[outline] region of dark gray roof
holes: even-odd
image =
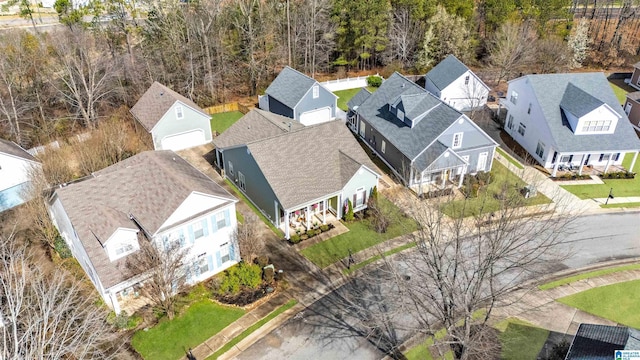
[[[442,103],[441,101],[430,94],[426,92],[418,94],[402,95],[401,94],[396,103],[402,103],[405,111],[405,117],[413,121],[415,128],[415,123],[421,119],[433,109]]]
[[[359,106],[372,94],[365,88],[363,88],[347,102],[348,109],[354,110],[355,106]]]
[[[201,112],[203,115],[208,116],[200,107],[192,101],[163,85],[155,81],[146,92],[142,96],[130,111],[134,117],[138,120],[147,131],[151,131],[156,124],[160,120],[177,100],[197,111]]]
[[[445,130],[463,115],[458,111],[443,103],[424,89],[397,73],[394,73],[389,79],[385,80],[378,90],[373,93],[366,101],[361,104],[357,111],[366,122],[373,127],[409,159],[413,160]],[[388,105],[396,100],[402,95],[414,95],[416,94],[424,94],[431,99],[437,100],[437,105],[433,107],[427,116],[411,128],[402,122],[398,120],[396,116],[389,112]]]
[[[9,155],[27,160],[37,162],[37,159],[36,159],[24,149],[17,144],[15,142],[3,139],[0,139],[0,153],[4,153]]]
[[[427,170],[432,171],[464,165],[465,163],[461,158],[455,155],[453,151],[448,151],[448,147],[439,141],[435,141],[432,145],[428,147],[425,151],[416,158],[414,165],[418,171],[422,171]]]
[[[528,80],[532,88],[540,106],[554,142],[554,147],[560,152],[599,151],[612,151],[635,150],[640,149],[640,142],[603,73],[580,73],[529,75],[512,81]],[[569,83],[578,88],[592,97],[607,105],[621,117],[613,134],[575,135],[562,113],[560,105],[565,98],[565,93],[568,87]],[[571,107],[568,97],[563,105]]]
[[[579,327],[565,359],[568,360],[607,360],[614,359],[614,350],[638,350],[638,337],[640,331],[620,326],[611,326],[582,323]]]
[[[224,204],[237,201],[232,195],[172,151],[164,150],[143,152],[97,172],[89,179],[57,189],[56,193],[69,217],[80,240],[97,272],[102,284],[107,288],[126,280],[129,276],[125,265],[126,257],[112,262],[102,245],[118,227],[138,229],[135,223],[128,218],[131,213],[148,233],[155,234],[169,217],[192,192],[198,192],[214,196],[226,200]]]
[[[284,209],[292,209],[303,204],[341,190],[349,179],[355,175],[362,165],[379,174],[380,173],[345,125],[339,121],[331,121],[324,123],[307,127],[288,133],[247,144],[249,150]]]
[[[629,93],[625,96],[629,99],[633,100],[637,102],[640,101],[640,91],[637,91]]]
[[[432,81],[435,86],[441,91],[469,70],[466,66],[453,55],[448,55],[445,59],[440,62],[425,75],[426,78]]]
[[[317,81],[300,72],[288,66],[286,66],[273,81],[265,91],[266,94],[276,99],[290,108],[293,109],[307,92]]]
[[[222,149],[246,144],[258,140],[281,134],[289,131],[289,129],[294,130],[304,127],[300,122],[294,121],[290,118],[259,109],[253,109],[232,125],[220,135],[213,140],[214,145],[218,148]]]
[[[603,102],[573,84],[574,83],[569,82],[566,87],[563,97],[560,103],[561,108],[579,118],[591,112],[604,104]]]

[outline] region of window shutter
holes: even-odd
[[[203,230],[203,236],[208,236],[208,223],[206,219],[206,218],[201,221]]]
[[[194,233],[192,225],[188,225],[187,229],[188,231],[189,240],[192,245],[195,241]]]
[[[366,204],[367,204],[367,192],[365,189],[363,192],[363,205]]]
[[[221,255],[220,251],[217,251],[216,253],[217,267],[221,267],[222,265]]]
[[[212,233],[218,232],[217,231],[217,223],[216,216],[214,215],[210,217],[212,228]]]
[[[353,196],[352,205],[353,208],[357,207],[356,206],[357,197],[357,193],[356,192]]]
[[[229,254],[230,260],[235,261],[236,259],[236,254],[235,256],[236,248],[234,243],[231,243],[229,246]]]
[[[227,209],[224,211],[225,221],[225,226],[230,226],[230,213],[229,209]]]
[[[184,233],[184,229],[181,228],[179,231],[179,233],[180,243],[182,247],[184,246],[186,242]]]
[[[212,255],[208,255],[207,258],[208,265],[209,271],[213,271],[214,268],[213,259]]]

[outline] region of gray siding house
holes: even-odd
[[[371,191],[377,184],[380,173],[342,122],[332,121],[314,126],[294,128],[282,127],[279,135],[269,136],[266,132],[262,139],[239,143],[230,141],[232,137],[237,138],[242,135],[233,133],[246,131],[246,126],[230,128],[213,142],[218,145],[226,145],[221,152],[220,161],[224,162],[224,175],[236,185],[274,225],[283,230],[287,239],[294,229],[301,226],[308,229],[315,223],[326,223],[330,216],[341,218],[349,200],[352,204],[355,211],[365,210]],[[261,128],[271,128],[270,123]],[[250,137],[260,136],[255,133]],[[257,125],[250,129],[258,129]],[[263,118],[266,123],[270,120]]]
[[[461,187],[465,174],[491,170],[493,156],[497,143],[493,140],[465,115],[443,102],[421,87],[396,72],[375,92],[369,95],[361,91],[357,96],[359,101],[349,102],[351,117],[348,125],[408,186],[420,193],[424,184],[434,184],[444,186],[448,180]]]
[[[130,111],[134,117],[151,135],[155,150],[179,150],[204,144],[212,140],[210,117],[192,101],[155,81],[138,101]]]
[[[264,95],[259,97],[259,108],[267,111],[294,119],[305,125],[312,125],[332,120],[336,118],[337,96],[313,79],[302,73],[287,66],[283,69],[266,90]]]

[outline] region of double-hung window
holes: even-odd
[[[313,98],[315,99],[319,97],[319,87],[318,85],[314,85],[313,88]]]
[[[239,186],[242,190],[246,191],[246,186],[245,177],[243,173],[239,171],[238,174],[239,182]]]
[[[545,146],[544,143],[543,143],[539,141],[537,145],[536,152],[536,153],[539,157],[539,158],[543,159],[544,154],[544,150]]]
[[[229,243],[228,242],[221,244],[220,249],[221,259],[222,263],[226,263],[226,262],[230,261]]]
[[[463,133],[464,132],[458,132],[460,133],[455,133],[453,137],[452,148],[455,149],[460,148],[462,143]]]
[[[526,135],[525,134],[526,129],[526,125],[522,124],[524,123],[519,123],[518,133],[522,136]]]
[[[510,98],[510,102],[514,104],[515,105],[517,105],[518,95],[519,94],[515,91],[512,91],[511,94]]]

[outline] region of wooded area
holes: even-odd
[[[7,30],[0,33],[0,134],[27,147],[44,143],[70,131],[93,127],[120,106],[130,107],[153,80],[159,81],[204,107],[261,93],[284,65],[289,65],[312,76],[375,69],[388,76],[394,71],[424,73],[451,52],[469,65],[482,68],[479,73],[501,82],[523,73],[564,71],[583,63],[597,67],[619,66],[630,61],[640,53],[637,40],[640,30],[640,0],[481,0],[473,2],[462,0],[382,0],[362,1],[340,0],[250,0],[152,1],[139,4],[122,0],[95,1],[87,8],[73,9],[69,0],[57,0],[55,8],[63,25],[44,33],[34,24],[32,29]],[[22,16],[30,19],[34,14],[29,1],[21,1]],[[93,16],[94,22],[83,22]]]

